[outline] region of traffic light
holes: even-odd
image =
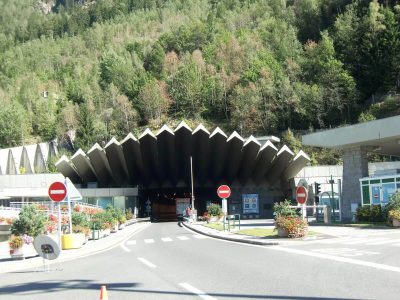
[[[315,203],[318,204],[319,202],[319,198],[318,194],[319,195],[321,191],[321,187],[319,183],[315,182],[315,186],[314,186],[315,188],[314,193]]]
[[[317,195],[321,193],[321,185],[319,183],[315,182],[315,195]]]

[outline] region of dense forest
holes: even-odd
[[[156,129],[165,123],[175,127],[182,119],[193,125],[203,122],[210,129],[219,126],[229,132],[235,130],[244,136],[274,134],[280,136],[294,148],[300,147],[296,134],[400,114],[400,5],[398,0],[172,0],[78,0],[0,0],[0,146],[5,147],[58,138],[86,151],[95,142],[105,143],[113,136],[120,138],[131,132],[138,134],[144,126]],[[316,153],[314,159],[324,163],[335,163],[339,156],[327,151]]]

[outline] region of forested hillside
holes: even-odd
[[[113,135],[120,139],[130,131],[138,133],[144,125],[156,128],[165,123],[174,126],[184,118],[190,124],[206,123],[210,130],[217,125],[229,131],[237,130],[242,136],[279,134],[290,128],[294,132],[303,132],[338,126],[393,115],[400,113],[398,93],[400,89],[400,6],[396,0],[267,0],[117,0],[77,1],[0,0],[0,146],[5,147],[39,140],[44,141],[58,137],[65,140],[76,134],[74,146],[87,150],[93,143],[108,141]],[[290,133],[285,135],[288,140],[293,139]]]

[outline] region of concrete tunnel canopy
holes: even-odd
[[[196,187],[213,187],[219,184],[230,184],[245,185],[251,183],[255,185],[274,184],[287,181],[295,176],[310,160],[303,151],[299,151],[296,156],[286,145],[279,149],[272,143],[280,140],[275,137],[268,137],[266,142],[262,145],[258,139],[252,136],[245,140],[235,131],[229,136],[218,127],[211,133],[201,124],[193,131],[185,122],[181,122],[174,131],[165,125],[155,135],[150,129],[146,129],[137,139],[131,132],[120,143],[113,137],[103,149],[96,143],[86,154],[81,148],[69,159],[63,156],[56,164],[57,169],[65,176],[70,178],[74,183],[83,184],[91,182],[97,182],[99,187],[117,187],[138,186],[146,188],[163,188],[190,187],[190,157],[193,158],[194,183]]]
[[[317,147],[336,148],[365,147],[369,149],[375,153],[387,155],[400,155],[400,116],[391,117],[358,124],[332,129],[304,135],[302,138],[303,145],[313,146]]]

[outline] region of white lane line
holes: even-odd
[[[358,238],[360,239],[355,239],[351,241],[344,242],[341,244],[348,245],[353,245],[360,244],[371,241],[371,238]]]
[[[127,241],[126,244],[129,245],[136,245],[136,240],[129,240],[131,241]]]
[[[160,239],[164,242],[172,242],[172,239],[168,237],[165,237]]]
[[[177,238],[180,240],[188,240],[190,239],[186,236],[178,236]]]
[[[192,293],[197,295],[203,299],[208,300],[217,300],[217,298],[212,297],[200,290],[199,290],[191,285],[187,283],[179,283],[179,285],[188,291]]]
[[[346,257],[341,257],[327,254],[311,252],[307,251],[289,248],[285,248],[278,246],[273,246],[275,247],[265,248],[268,249],[275,250],[285,252],[313,257],[315,257],[347,263],[369,267],[375,268],[375,269],[391,271],[395,272],[400,273],[400,267],[396,267],[388,265],[375,263]]]
[[[147,244],[149,244],[154,243],[154,239],[146,239],[143,241]]]
[[[338,244],[343,243],[354,239],[351,237],[347,237],[345,238],[335,238],[324,240],[319,241],[316,243],[325,244]]]
[[[400,241],[397,239],[384,239],[386,240],[377,241],[379,242],[375,241],[364,244],[367,245],[381,245],[385,244],[396,243]]]
[[[197,239],[203,239],[207,238],[207,236],[199,234],[194,234],[193,237]]]
[[[141,257],[136,258],[141,262],[147,266],[151,268],[156,268],[156,265],[153,264],[147,260]]]

